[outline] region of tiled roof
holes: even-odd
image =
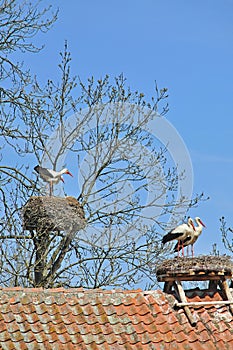
[[[175,310],[173,306],[175,299],[172,295],[165,294],[161,291],[125,291],[117,290],[113,291],[72,289],[50,289],[46,290],[40,289],[6,288],[0,290],[0,343],[1,349],[23,349],[54,350],[58,349],[99,350],[127,350],[134,349],[138,350],[169,349],[191,350],[233,349],[233,321],[232,316],[227,305],[218,305],[200,306],[192,310],[197,321],[196,327],[192,327],[182,309]],[[217,291],[212,295],[202,292],[194,291],[188,294],[188,301],[206,301],[223,300]]]

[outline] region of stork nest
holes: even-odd
[[[23,222],[23,228],[27,230],[36,230],[41,232],[46,231],[55,231],[76,232],[85,227],[86,223],[84,212],[82,207],[78,201],[73,197],[67,197],[63,198],[59,197],[38,197],[32,196],[25,205],[22,210]]]
[[[171,259],[164,260],[157,268],[156,271],[157,279],[160,281],[167,277],[173,277],[185,275],[200,275],[209,275],[207,276],[216,275],[226,275],[231,276],[233,271],[233,263],[230,256],[211,256],[208,255],[204,256],[200,256],[192,258],[186,257],[178,257]]]

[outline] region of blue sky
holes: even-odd
[[[46,44],[45,49],[38,55],[30,56],[30,68],[43,80],[50,78],[58,80],[57,67],[59,60],[59,53],[63,48],[66,39],[72,55],[72,73],[80,76],[83,80],[93,75],[96,79],[108,74],[113,77],[123,72],[130,86],[150,96],[154,94],[154,81],[156,80],[160,88],[164,87],[168,88],[170,110],[166,117],[174,126],[182,137],[190,153],[193,165],[194,177],[194,193],[204,192],[210,199],[191,211],[191,216],[201,216],[207,227],[196,245],[196,253],[210,253],[213,242],[217,242],[222,252],[219,218],[224,215],[229,225],[233,225],[232,213],[233,177],[233,100],[232,96],[233,88],[233,0],[146,0],[90,1],[72,0],[66,1],[58,0],[42,2],[59,8],[59,19],[48,33],[40,38]]]

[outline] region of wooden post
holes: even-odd
[[[222,280],[219,284],[221,288],[225,294],[225,295],[227,299],[228,300],[233,302],[233,298],[229,287],[226,279]],[[231,304],[230,303],[229,307],[232,314],[233,314],[233,305]]]
[[[164,287],[163,291],[166,293],[170,293],[172,289],[173,283],[175,282],[171,281],[167,281],[164,283]]]
[[[209,289],[213,291],[217,291],[218,280],[209,280]]]
[[[182,285],[180,281],[176,281],[176,283],[174,283],[174,286],[182,303],[187,303],[187,301],[184,290],[183,289]],[[195,321],[193,316],[188,306],[184,306],[183,308],[189,321],[192,326],[196,326],[197,322]]]

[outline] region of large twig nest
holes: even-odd
[[[23,218],[23,228],[27,230],[36,230],[41,232],[46,231],[56,231],[56,230],[68,232],[69,233],[78,231],[86,226],[86,222],[83,209],[79,202],[73,197],[67,197],[63,198],[59,197],[52,197],[42,196],[40,197],[31,197],[28,201],[23,208],[22,212]]]
[[[233,272],[233,263],[230,256],[208,256],[200,256],[192,258],[186,257],[178,257],[171,259],[164,260],[156,269],[156,273],[158,281],[166,280],[166,277],[187,276],[211,276],[218,275],[231,276]]]

